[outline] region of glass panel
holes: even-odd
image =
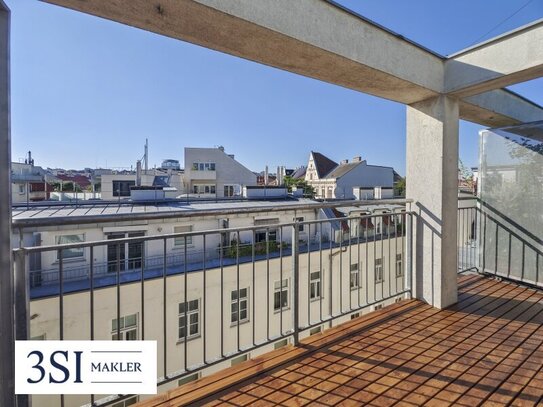
[[[125,327],[128,327],[135,326],[137,322],[136,314],[134,314],[126,317],[125,318]]]

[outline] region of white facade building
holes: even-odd
[[[169,188],[167,198],[175,198],[181,195],[185,192],[183,172],[175,170],[168,170],[150,169],[152,170],[142,171],[141,178],[141,186],[149,187],[153,186]],[[101,176],[101,199],[107,200],[127,199],[131,197],[131,188],[136,186],[137,182],[137,173],[129,174],[106,174]]]
[[[256,186],[257,182],[256,175],[251,171],[235,160],[234,155],[226,154],[223,147],[216,148],[185,148],[185,155],[184,159],[185,171],[185,184],[191,196],[220,198],[237,197],[241,196],[243,187],[248,186]]]
[[[59,224],[24,228],[24,246],[45,245],[105,240],[105,245],[63,251],[51,250],[30,260],[30,315],[30,334],[33,339],[60,339],[59,300],[63,303],[62,340],[78,340],[93,339],[156,340],[158,347],[158,374],[177,372],[224,355],[225,360],[184,378],[181,383],[218,371],[235,363],[240,358],[251,358],[291,342],[290,338],[282,339],[293,330],[294,288],[291,251],[293,227],[279,225],[323,219],[331,221],[320,228],[316,223],[297,226],[300,243],[299,272],[300,324],[315,326],[301,335],[308,335],[344,321],[402,297],[405,289],[404,239],[393,234],[375,236],[375,221],[342,221],[335,218],[366,212],[366,208],[348,208],[325,213],[316,201],[287,199],[266,201],[179,204],[169,203],[161,207],[129,204],[113,208],[103,204],[92,208],[66,208],[48,212],[49,219],[59,217]],[[215,231],[205,235],[196,233],[190,236],[117,244],[112,239],[205,231]],[[66,217],[84,217],[91,213],[101,213],[105,221],[93,217],[94,223],[66,224]],[[14,220],[36,219],[42,207],[14,211]],[[34,396],[34,402],[43,407],[58,406],[59,396]],[[65,406],[76,407],[89,402],[89,396],[65,396]],[[147,214],[152,210],[169,217],[150,220],[138,220],[138,214]],[[63,297],[59,298],[59,281],[60,255],[63,269]],[[319,323],[330,313],[345,315],[329,323]],[[198,212],[220,209],[224,214],[201,216]],[[160,386],[159,393],[177,386],[178,381]],[[220,232],[224,228],[235,229],[248,227],[252,230]],[[252,349],[256,342],[270,344]],[[92,302],[90,287],[91,274],[93,283]],[[244,212],[224,215],[237,209]],[[359,304],[375,304],[361,309]],[[119,221],[111,218],[113,212]]]
[[[362,160],[361,157],[355,157],[351,162],[344,160],[338,164],[327,157],[317,152],[311,151],[305,176],[307,183],[313,187],[317,198],[326,199],[372,199],[391,198],[393,194],[394,170],[390,167],[376,166],[367,164],[366,160]]]

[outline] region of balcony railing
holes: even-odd
[[[250,352],[261,353],[288,342],[297,343],[301,338],[398,299],[411,296],[412,266],[411,256],[413,213],[404,208],[393,212],[230,229],[224,229],[58,245],[22,248],[14,251],[16,272],[18,339],[37,337],[66,340],[143,339],[156,340],[158,344],[158,386],[189,377],[209,367],[226,363],[230,359]],[[29,256],[56,256],[55,268],[29,271]],[[82,250],[89,262],[81,266],[72,266],[64,254],[75,249]],[[130,396],[126,395],[99,400],[90,394],[84,402],[109,405]],[[132,257],[126,247],[138,247],[138,254]],[[99,256],[108,254],[110,260],[96,261]],[[192,251],[189,242],[202,248]],[[65,396],[59,396],[61,404],[65,405]],[[171,249],[175,241],[176,251]]]
[[[543,240],[526,229],[504,214],[477,198],[467,198],[459,200],[458,227],[458,267],[460,272],[474,270],[501,278],[508,279],[539,287],[543,286],[542,264],[543,260]]]

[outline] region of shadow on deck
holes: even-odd
[[[307,338],[298,347],[290,346],[269,353],[139,403],[140,407],[199,405],[261,406],[270,405],[299,406],[308,404],[326,406],[335,405],[414,406],[536,405],[543,401],[543,292],[475,275],[459,276],[459,302],[446,310],[439,310],[417,300],[403,301]]]

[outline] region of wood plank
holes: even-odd
[[[171,407],[191,404],[212,405],[246,405],[265,406],[278,403],[287,406],[336,404],[340,405],[403,406],[423,405],[430,406],[488,404],[535,405],[541,401],[543,394],[543,293],[514,284],[474,275],[459,276],[459,302],[446,310],[438,310],[414,300],[405,301],[350,321],[303,340],[299,347],[289,346],[266,354],[229,369],[209,376],[138,404],[147,407]]]

